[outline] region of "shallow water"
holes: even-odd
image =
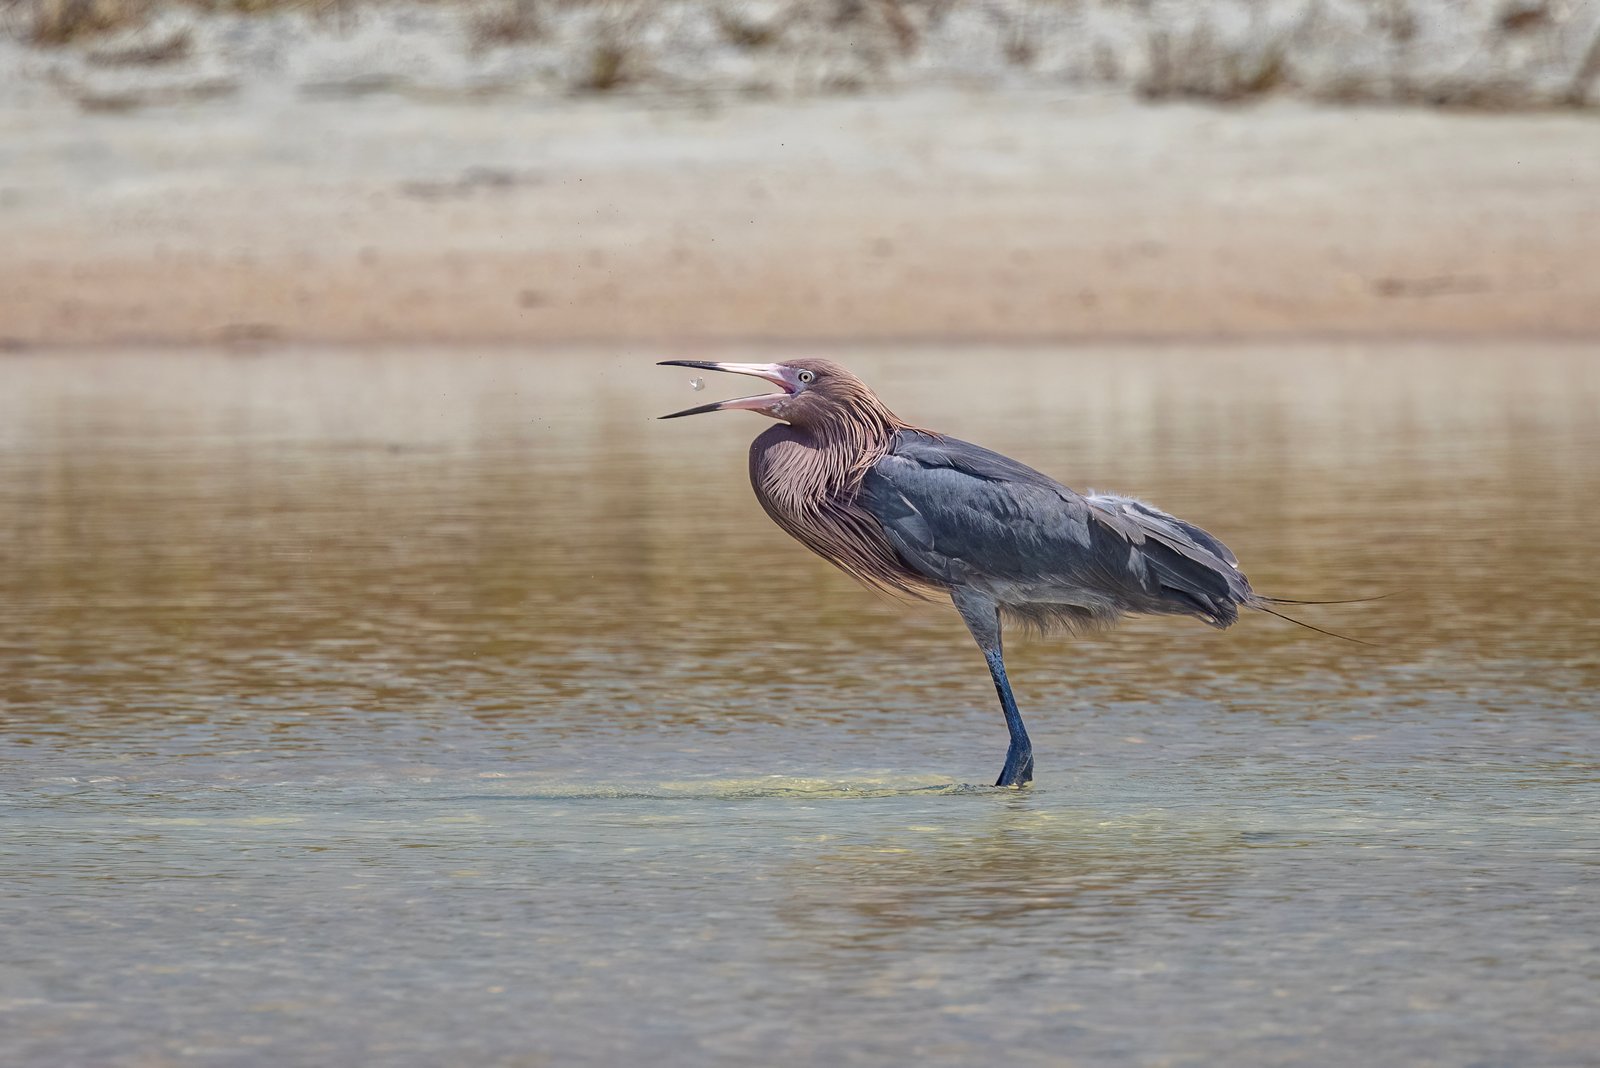
[[[1038,783],[1023,792],[989,790],[1006,738],[981,659],[948,609],[902,606],[859,590],[769,527],[744,483],[744,447],[763,422],[742,412],[662,424],[648,417],[744,388],[711,375],[702,395],[651,351],[11,355],[0,361],[0,1062],[7,1065],[752,1063],[1597,1064],[1600,686],[1600,352],[1512,344],[1457,352],[1421,347],[1007,351],[876,349],[841,353],[907,418],[1007,451],[1077,486],[1133,492],[1205,525],[1234,547],[1259,590],[1309,598],[1390,594],[1367,604],[1304,609],[1306,618],[1379,644],[1367,649],[1257,616],[1222,634],[1186,621],[1141,621],[1089,640],[1012,640],[1009,660],[1039,760]]]

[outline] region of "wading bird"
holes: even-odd
[[[779,392],[700,405],[661,419],[725,410],[750,410],[781,421],[756,437],[749,452],[749,471],[756,498],[775,523],[793,537],[867,586],[916,597],[947,593],[986,658],[1011,738],[997,786],[1019,787],[1031,781],[1035,767],[1031,745],[1007,678],[1002,652],[1002,619],[1049,631],[1075,632],[1107,625],[1130,613],[1192,616],[1220,629],[1235,623],[1241,606],[1266,611],[1283,602],[1255,594],[1229,548],[1201,528],[1126,496],[1079,493],[1004,455],[912,425],[895,416],[863,382],[832,360],[808,358],[768,364],[670,360],[660,364],[756,376],[777,385]]]

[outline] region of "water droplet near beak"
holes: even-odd
[[[690,380],[691,388],[697,392],[703,390],[705,386],[704,378],[695,377]]]

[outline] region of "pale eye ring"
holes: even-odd
[[[800,370],[797,375],[798,381],[803,384],[810,384],[815,378],[814,372],[807,370]]]

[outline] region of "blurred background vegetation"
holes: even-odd
[[[1600,104],[1600,0],[757,0],[0,0],[7,48],[0,61],[34,71],[101,105],[152,81],[200,95],[224,95],[260,80],[303,84],[318,91],[397,89],[426,93],[672,93],[783,96],[881,91],[913,85],[1115,88],[1149,97],[1238,101],[1275,93],[1342,103],[1395,102],[1482,108],[1590,108]],[[97,93],[83,84],[119,70],[126,85]]]

